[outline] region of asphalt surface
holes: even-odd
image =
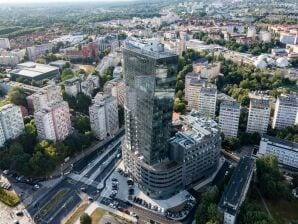
[[[214,178],[212,182],[212,185],[217,185],[219,184],[224,180],[226,172],[230,170],[229,168],[230,164],[228,161],[225,161],[221,168],[218,172]]]
[[[114,138],[107,142],[103,145],[91,153],[75,163],[73,165],[72,171],[76,173],[80,173],[87,167],[89,163],[95,160],[99,155],[103,153],[103,152],[107,147],[115,142],[116,142],[121,138],[123,137],[124,133],[124,131],[123,131],[120,133]]]
[[[83,200],[87,200],[88,196],[92,196],[95,200],[99,197],[99,193],[95,187],[87,185],[79,181],[76,181],[68,177],[64,177],[57,185],[48,191],[40,198],[27,207],[28,212],[37,224],[45,224],[49,223],[52,224],[61,223],[62,220],[70,214],[72,210],[78,206]],[[99,167],[103,162],[108,160],[117,150],[121,150],[121,142],[115,144],[123,135],[119,135],[116,139],[113,140],[101,147],[97,150],[76,163],[73,167],[74,167],[75,172],[82,171],[87,168],[91,160],[94,160],[109,147],[109,146],[114,148],[105,156],[88,172],[86,176],[90,177]],[[100,181],[105,178],[120,158],[115,157],[111,160],[106,165],[94,181]],[[59,197],[52,203],[53,199],[56,194],[61,191],[65,191],[66,193]],[[81,189],[83,186],[86,190],[86,192],[82,192]],[[48,202],[52,202],[51,203],[50,207],[48,204]],[[45,207],[48,207],[46,210]]]

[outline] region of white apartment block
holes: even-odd
[[[116,78],[106,83],[104,87],[104,93],[108,95],[114,96],[117,100],[117,104],[122,106],[124,105],[125,87],[125,81],[120,78]]]
[[[239,103],[235,101],[223,101],[220,105],[219,121],[219,125],[221,129],[225,136],[232,137],[237,137],[238,131],[239,121],[240,115],[240,111],[241,107]]]
[[[207,64],[209,63],[193,63],[193,71],[200,74],[201,78],[205,78],[210,80],[211,79],[215,78],[220,74],[220,70],[221,64],[219,63]]]
[[[0,122],[1,126],[0,131],[0,147],[1,145],[2,147],[6,140],[10,139],[14,139],[16,138],[23,133],[24,129],[24,124],[22,115],[20,107],[12,104],[8,104],[0,108]]]
[[[293,94],[289,95],[282,95],[278,97],[276,102],[275,107],[274,115],[272,125],[273,128],[280,129],[284,128],[288,126],[293,126],[297,124],[298,122],[298,95],[296,94]]]
[[[0,49],[10,49],[11,48],[9,39],[7,38],[0,38]]]
[[[185,99],[188,103],[187,105],[187,109],[192,110],[192,109],[197,110],[198,106],[199,96],[200,89],[205,86],[206,80],[200,78],[199,74],[193,73],[188,73],[185,78]]]
[[[204,87],[200,89],[199,96],[198,107],[198,111],[204,116],[213,118],[215,115],[216,108],[217,94],[217,88],[215,87]]]
[[[37,59],[40,56],[47,53],[47,52],[51,53],[52,52],[52,48],[53,46],[50,42],[49,44],[45,44],[37,45],[29,47],[27,47],[27,51],[29,60],[33,61]]]
[[[99,78],[98,76],[92,75],[88,75],[86,79],[85,80],[81,82],[81,90],[83,94],[87,96],[92,97],[93,92],[95,89],[100,87]]]
[[[60,86],[52,85],[50,85],[45,87],[40,91],[31,95],[31,96],[28,98],[32,100],[33,107],[35,112],[36,112],[44,108],[45,107],[50,103],[57,101],[61,101],[63,99]]]
[[[277,157],[279,163],[288,166],[296,168],[298,168],[298,144],[293,142],[281,139],[266,135],[263,135],[260,143],[258,155],[273,155]]]
[[[70,96],[77,97],[77,96],[81,91],[81,78],[79,77],[75,77],[70,79],[69,79],[64,82],[65,90],[66,94]]]
[[[61,141],[65,139],[71,132],[71,125],[69,109],[68,103],[64,101],[60,100],[61,101],[56,101],[48,104],[47,106],[36,112],[35,112],[34,116],[37,129],[38,137],[41,139],[47,139],[55,141]]]
[[[270,116],[270,112],[269,99],[262,96],[250,95],[250,102],[248,119],[247,126],[247,130],[245,130],[249,133],[253,133],[256,132],[260,134],[263,134],[267,132]]]
[[[94,104],[89,107],[89,113],[90,119],[91,129],[94,134],[96,138],[102,140],[108,136],[113,135],[119,130],[118,111],[117,99],[115,97],[106,95],[97,94],[94,100]]]

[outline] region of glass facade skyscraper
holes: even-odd
[[[150,165],[158,163],[167,158],[168,150],[168,141],[170,137],[170,131],[172,120],[173,102],[175,94],[176,78],[178,60],[178,56],[171,52],[164,50],[163,46],[159,43],[146,43],[142,46],[130,42],[125,45],[123,50],[124,64],[124,78],[126,85],[125,118],[126,132],[126,143],[129,150],[136,151],[140,153],[143,157],[143,161]]]

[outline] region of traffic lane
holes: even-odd
[[[111,170],[112,169],[113,169],[116,163],[119,159],[120,158],[115,157],[102,171],[95,179],[94,181],[101,182]]]
[[[229,168],[230,164],[228,161],[225,161],[221,168],[216,175],[213,181],[212,180],[212,185],[217,185],[224,180],[225,175],[228,170],[229,172]]]
[[[91,161],[95,159],[98,155],[98,154],[103,152],[109,145],[114,143],[115,142],[116,142],[123,137],[124,133],[121,132],[119,135],[112,139],[111,139],[107,142],[101,146],[100,146],[95,150],[89,154],[87,155],[83,158],[73,164],[73,166],[72,170],[75,172],[80,173],[87,167],[90,162]]]
[[[120,143],[116,145],[111,149],[111,151],[104,156],[101,160],[97,162],[95,166],[84,176],[88,178],[103,164],[104,160],[105,161],[113,154],[118,150],[119,150],[119,145]],[[103,151],[102,153],[104,153]],[[99,154],[98,156],[100,156]]]

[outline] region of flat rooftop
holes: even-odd
[[[58,70],[58,68],[53,66],[41,64],[36,63],[32,62],[26,62],[17,65],[17,69],[11,71],[11,73],[22,76],[25,76],[33,78],[41,75],[46,73],[53,72]]]
[[[246,156],[241,158],[233,174],[223,195],[220,201],[220,205],[221,209],[226,210],[230,211],[229,212],[237,210],[241,204],[242,199],[245,192],[246,187],[249,183],[250,177],[253,171],[254,165],[254,159],[250,157]]]

